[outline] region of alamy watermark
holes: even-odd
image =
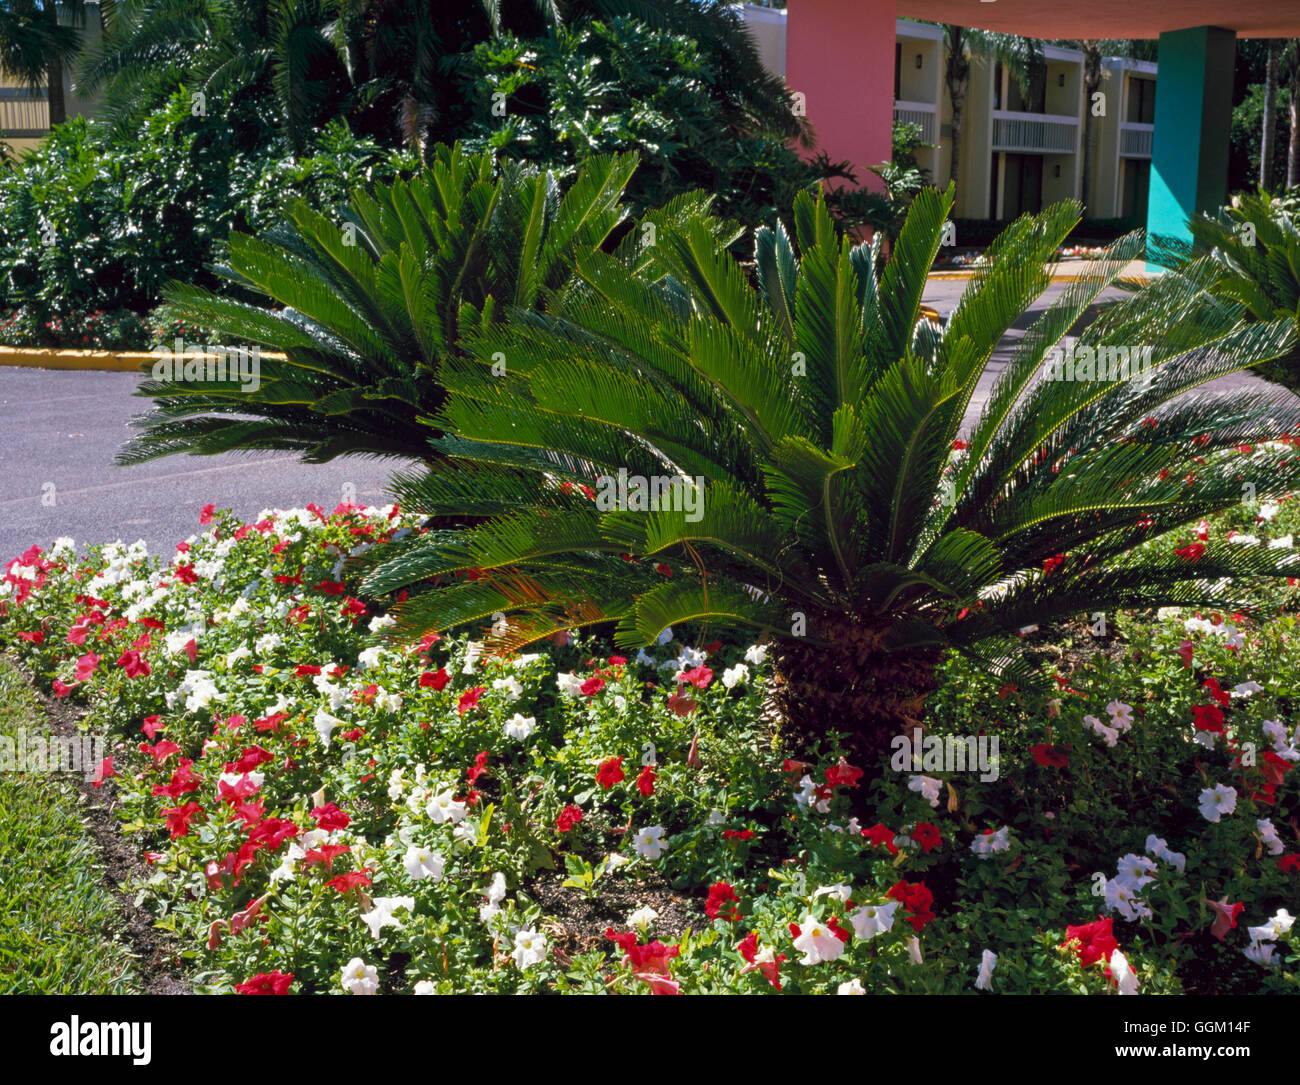
[[[920,728],[914,728],[911,737],[906,734],[895,735],[891,741],[892,754],[889,767],[897,772],[979,772],[979,781],[987,783],[997,780],[1000,774],[999,759],[999,736],[978,735],[934,735],[924,736]]]
[[[704,517],[704,477],[657,475],[653,476],[631,475],[622,467],[616,475],[604,475],[597,477],[595,503],[601,512],[620,511],[646,512],[675,511],[684,513],[686,522],[697,523]]]
[[[1151,369],[1153,348],[1149,346],[1120,346],[1112,345],[1092,347],[1075,343],[1063,348],[1055,348],[1049,353],[1044,372],[1044,379],[1071,381],[1109,381],[1128,380],[1146,373]]]
[[[39,733],[31,734],[20,728],[12,735],[0,735],[0,771],[45,773],[62,772],[82,772],[87,781],[94,781],[105,757],[106,739],[102,736],[49,736]]]
[[[232,347],[213,345],[192,344],[187,348],[182,338],[175,338],[172,349],[160,344],[152,349],[158,357],[152,368],[153,378],[158,381],[173,382],[221,382],[240,383],[242,392],[249,393],[256,391],[260,384],[261,360],[260,347]]]

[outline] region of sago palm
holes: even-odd
[[[131,464],[174,453],[213,454],[235,450],[292,450],[308,462],[325,462],[344,453],[430,459],[428,418],[443,402],[438,368],[455,351],[464,327],[492,321],[504,306],[541,310],[571,276],[576,260],[608,243],[627,217],[619,198],[638,163],[634,155],[593,159],[562,195],[554,175],[508,162],[498,169],[489,155],[467,156],[458,148],[438,147],[424,173],[409,181],[355,195],[341,223],[299,203],[284,234],[263,240],[236,233],[231,236],[227,277],[271,303],[265,308],[191,286],[173,285],[167,292],[171,313],[191,325],[213,330],[222,344],[256,345],[287,357],[261,357],[260,385],[251,392],[235,381],[145,380],[136,394],[156,400],[155,410],[135,420],[140,432],[119,452],[118,463]],[[664,212],[666,220],[704,205],[695,198],[683,198]]]
[[[470,529],[420,535],[365,578],[373,592],[440,584],[410,596],[399,613],[405,632],[475,625],[502,651],[561,630],[616,620],[616,641],[628,650],[652,642],[665,627],[699,622],[751,627],[772,642],[781,709],[797,727],[847,727],[869,751],[920,717],[942,649],[976,650],[987,637],[1086,611],[1204,602],[1229,607],[1243,600],[1231,577],[1285,574],[1268,552],[1209,544],[1204,551],[1142,545],[1242,498],[1243,461],[1234,446],[1295,431],[1300,412],[1280,391],[1239,394],[1229,400],[1186,394],[1206,380],[1280,354],[1294,338],[1289,322],[1243,324],[1241,307],[1202,305],[1213,269],[1202,262],[1106,309],[1082,337],[1090,347],[1150,347],[1150,369],[1130,380],[1044,380],[1051,353],[1143,243],[1133,234],[1047,308],[1025,334],[976,419],[964,420],[996,344],[1050,281],[1046,267],[1081,213],[1073,202],[1018,220],[1002,233],[945,325],[920,318],[922,293],[954,196],[920,192],[882,272],[871,247],[837,237],[823,203],[803,196],[794,207],[798,250],[780,229],[756,233],[756,284],[714,242],[703,218],[657,233],[654,268],[639,273],[615,256],[594,253],[580,262],[581,280],[546,317],[522,311],[474,336],[473,354],[443,368],[450,396],[438,417],[447,464],[396,480],[404,507],[489,518]],[[1247,471],[1261,493],[1285,490],[1300,474],[1293,450],[1257,451]],[[609,500],[621,472],[659,482],[674,500]],[[685,475],[696,489],[663,481]]]
[[[1177,267],[1197,258],[1208,257],[1216,270],[1210,289],[1213,295],[1244,306],[1253,320],[1300,320],[1300,231],[1294,199],[1274,197],[1261,190],[1258,194],[1244,194],[1212,215],[1203,213],[1192,217],[1187,225],[1192,235],[1191,245],[1167,242],[1155,253],[1158,261]],[[1300,352],[1293,351],[1260,367],[1260,374],[1295,390],[1300,388]]]

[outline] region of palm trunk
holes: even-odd
[[[1271,190],[1274,180],[1274,163],[1276,139],[1276,111],[1278,52],[1276,39],[1269,39],[1267,46],[1266,75],[1260,149],[1260,169],[1259,182],[1261,187]]]
[[[849,733],[852,754],[873,768],[889,753],[892,738],[920,725],[925,701],[937,686],[937,667],[942,654],[934,650],[885,651],[884,640],[891,626],[846,622],[842,617],[809,615],[809,629],[826,631],[821,644],[789,639],[773,647],[777,678],[772,696],[784,722],[782,736],[796,748],[805,747],[831,730]]]
[[[50,128],[62,123],[66,120],[66,107],[63,84],[63,61],[57,58],[50,62],[47,70],[48,92],[48,111]]]
[[[961,93],[951,92],[952,108],[952,127],[951,148],[950,179],[960,187],[959,173],[960,163],[962,115],[964,106],[964,89]]]
[[[1300,180],[1300,70],[1296,70],[1289,81],[1289,110],[1290,130],[1287,166],[1287,188],[1295,187]]]

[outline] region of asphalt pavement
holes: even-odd
[[[135,374],[0,367],[0,567],[35,543],[47,548],[60,536],[70,536],[77,543],[145,540],[150,551],[170,558],[176,543],[199,531],[199,511],[207,504],[233,508],[239,516],[252,520],[261,509],[301,507],[314,502],[330,510],[347,497],[365,506],[390,503],[384,487],[399,462],[347,457],[324,465],[303,465],[292,455],[272,452],[201,457],[178,455],[132,467],[114,466],[114,456],[131,434],[128,419],[148,409],[150,401],[132,395],[141,378]]]

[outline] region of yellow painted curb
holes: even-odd
[[[1050,274],[1050,281],[1054,283],[1063,282],[1073,282],[1088,277],[1090,273],[1088,265],[1094,261],[1083,260],[1070,265],[1054,264]],[[969,267],[967,268],[947,268],[940,270],[933,270],[928,274],[927,279],[944,281],[949,280],[958,281],[971,279],[981,268]],[[1159,277],[1159,273],[1150,273],[1145,270],[1145,261],[1131,261],[1119,275],[1118,279],[1148,282]]]
[[[123,372],[138,372],[157,361],[174,357],[174,355],[140,351],[113,351],[48,348],[19,348],[0,346],[0,366],[23,367],[68,370],[89,370]],[[262,357],[284,360],[284,353],[263,352]],[[187,354],[181,357],[193,357]]]

